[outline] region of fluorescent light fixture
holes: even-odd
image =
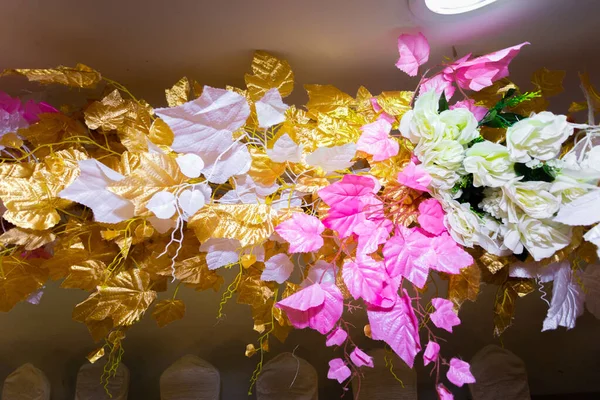
[[[424,0],[427,7],[432,11],[439,14],[458,14],[467,12],[483,7],[492,3],[497,0]]]

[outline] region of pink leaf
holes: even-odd
[[[431,182],[432,179],[428,172],[420,165],[415,165],[412,161],[397,175],[397,181],[403,185],[419,191],[428,191],[428,186]]]
[[[352,363],[358,367],[367,366],[373,369],[374,365],[372,358],[365,353],[360,349],[357,347],[351,352],[350,357]]]
[[[420,340],[418,332],[418,321],[415,315],[407,292],[404,290],[403,294],[391,309],[375,308],[369,308],[367,311],[369,321],[371,328],[371,332],[373,340],[382,340],[388,344],[395,352],[409,367],[413,367],[415,355],[421,350]]]
[[[456,358],[452,358],[450,361],[450,367],[446,375],[449,381],[455,385],[461,387],[465,384],[475,383],[475,379],[470,370],[470,365],[466,362]]]
[[[340,203],[336,206],[331,208],[328,212],[327,216],[323,219],[324,226],[332,230],[337,231],[341,238],[347,238],[355,232],[357,226],[365,220],[365,216],[362,211],[363,207],[357,199],[353,201],[347,201]]]
[[[426,93],[433,90],[440,95],[443,91],[447,100],[449,100],[455,93],[456,89],[451,80],[447,80],[444,74],[441,73],[431,78],[424,80],[419,88],[419,95]]]
[[[448,332],[452,332],[453,326],[459,325],[461,321],[454,310],[453,306],[453,302],[449,300],[441,298],[435,298],[431,301],[436,310],[436,311],[430,314],[430,318],[436,327],[447,330]]]
[[[294,213],[291,218],[279,224],[275,230],[283,239],[290,243],[289,250],[290,253],[301,253],[310,252],[318,250],[322,247],[324,242],[321,236],[325,228],[321,221],[316,217],[303,213]]]
[[[438,384],[436,388],[439,399],[440,400],[454,400],[454,396],[450,392],[442,383]]]
[[[373,260],[371,257],[365,257],[361,259],[357,259],[357,262],[349,261],[344,264],[342,275],[344,281],[350,293],[356,301],[359,297],[374,306],[388,308],[392,306],[396,300],[394,293],[389,290],[384,290],[390,285],[386,285],[387,275],[383,262]]]
[[[430,47],[428,41],[422,33],[415,35],[403,34],[398,39],[398,46],[400,57],[395,66],[410,76],[416,76],[418,71],[419,66],[427,62],[429,57]]]
[[[393,278],[400,275],[407,279],[419,288],[423,287],[427,279],[430,264],[430,260],[433,256],[431,244],[432,239],[427,237],[417,230],[400,226],[394,236],[386,242],[383,248],[384,262],[389,276]]]
[[[301,290],[278,302],[277,306],[285,310],[307,311],[308,310],[322,305],[325,300],[325,292],[320,284],[313,284]]]
[[[431,246],[434,250],[433,256],[430,260],[430,267],[440,272],[451,274],[459,274],[461,269],[472,265],[474,261],[471,255],[458,245],[446,231],[439,236],[433,238]]]
[[[379,119],[374,122],[361,127],[362,134],[357,142],[357,149],[372,155],[374,161],[382,161],[394,156],[399,152],[399,143],[396,141],[391,139],[389,135],[392,127],[391,123],[384,119]]]
[[[318,195],[325,203],[331,207],[335,207],[340,203],[349,202],[353,203],[357,200],[362,200],[362,204],[369,204],[374,194],[379,191],[380,186],[376,179],[370,176],[346,175],[341,180],[330,185],[318,191]]]
[[[379,245],[386,242],[393,227],[392,222],[386,219],[383,219],[379,221],[364,220],[355,227],[354,231],[358,236],[357,255],[365,256],[378,250]]]
[[[328,334],[326,341],[326,346],[330,347],[336,345],[334,346],[339,346],[343,344],[346,340],[348,336],[347,332],[344,330],[338,327]]]
[[[438,356],[440,348],[439,344],[433,341],[429,341],[427,345],[423,355],[424,365],[425,366],[432,362],[435,362]]]
[[[484,107],[475,105],[475,101],[472,99],[468,99],[466,100],[460,101],[449,107],[451,110],[459,108],[465,108],[469,110],[475,117],[477,121],[482,120],[487,113],[488,109]]]
[[[420,203],[418,208],[419,212],[418,221],[421,227],[428,232],[434,235],[438,235],[446,230],[444,223],[444,216],[445,214],[440,203],[434,198],[424,200]]]
[[[329,361],[329,369],[327,377],[330,379],[336,380],[341,383],[351,376],[351,371],[346,364],[341,358],[336,358]]]

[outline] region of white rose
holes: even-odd
[[[542,219],[551,217],[557,212],[560,206],[561,202],[559,198],[550,193],[550,183],[538,181],[522,182],[517,181],[502,187],[507,202],[508,220],[511,222],[517,222],[520,218],[522,211],[530,217]]]
[[[415,150],[423,164],[423,166],[432,178],[432,186],[441,189],[451,189],[464,172],[462,164],[464,157],[464,147],[456,141],[450,140],[442,140],[437,142],[427,142],[418,146]]]
[[[551,256],[557,251],[567,246],[571,241],[571,227],[548,220],[539,220],[523,214],[517,223],[511,223],[507,225],[508,230],[505,235],[504,244],[516,254],[522,253],[524,246],[533,258],[537,261]]]
[[[571,202],[581,196],[585,195],[590,190],[597,188],[597,186],[583,182],[561,172],[552,183],[549,190],[554,195],[561,199],[562,204],[566,204]]]
[[[438,189],[449,190],[455,186],[456,182],[460,179],[460,175],[457,172],[436,164],[431,163],[427,164],[422,164],[427,172],[431,176],[432,180],[430,186]]]
[[[475,237],[478,245],[490,253],[499,256],[505,256],[510,255],[511,251],[504,244],[504,232],[506,231],[506,227],[493,219],[486,216],[482,218],[481,217],[479,230]]]
[[[438,112],[439,102],[439,96],[436,92],[432,90],[421,95],[417,98],[413,109],[405,113],[402,118],[400,124],[399,129],[402,135],[413,143],[418,144],[423,140],[430,141],[441,136],[443,131],[444,125],[440,120]]]
[[[562,144],[573,132],[573,128],[567,121],[566,116],[562,115],[555,115],[550,112],[545,111],[537,114],[533,114],[528,118],[519,121],[507,129],[506,136],[506,141],[512,160],[519,162],[525,162],[530,161],[532,157],[541,160],[548,160],[555,157],[559,154]]]
[[[443,135],[442,133],[444,139],[449,139],[458,141],[461,144],[465,145],[480,136],[478,129],[478,122],[474,115],[467,108],[455,108],[457,109],[443,111],[439,116],[440,121],[444,124]]]
[[[473,185],[477,187],[481,186],[496,187],[500,187],[517,177],[514,170],[514,163],[510,161],[508,149],[503,145],[487,141],[476,143],[466,151],[466,156],[463,163],[466,172],[473,174]]]
[[[498,188],[484,188],[484,199],[479,203],[479,207],[485,212],[489,214],[493,217],[499,219],[507,219],[508,216],[505,198],[502,190]]]
[[[468,247],[472,247],[477,243],[476,236],[480,225],[478,216],[470,209],[470,205],[465,203],[459,203],[453,200],[450,200],[442,203],[446,213],[444,223],[453,239],[462,245]]]

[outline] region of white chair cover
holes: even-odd
[[[314,367],[305,360],[298,357],[291,353],[287,352],[277,356],[265,364],[256,384],[257,400],[318,400],[318,376]]]
[[[218,400],[220,393],[220,373],[214,366],[198,357],[193,355],[185,355],[165,370],[160,378],[160,390],[161,400]]]
[[[373,358],[374,368],[362,367],[359,371],[364,375],[360,380],[360,388],[358,379],[354,378],[352,382],[352,389],[355,397],[358,393],[360,400],[417,400],[417,376],[416,371],[410,368],[396,355],[392,353],[388,353],[385,349],[374,349],[366,353]],[[386,355],[393,362],[393,371],[400,380],[402,381],[403,385],[396,380],[386,365],[385,359]]]
[[[530,395],[525,364],[521,359],[511,352],[496,345],[489,345],[480,350],[471,360],[471,371],[476,379],[476,383],[469,385],[473,400],[502,400],[506,399],[517,400],[530,400]]]
[[[101,380],[106,362],[103,358],[93,364],[87,363],[82,366],[79,370],[77,377],[75,393],[75,400],[127,400],[129,385],[129,378],[130,376],[128,368],[122,363],[118,366],[115,376],[110,379],[107,387],[111,397],[107,393]]]
[[[18,368],[5,379],[2,392],[1,400],[50,400],[51,388],[50,383],[43,372],[29,363],[27,363]]]

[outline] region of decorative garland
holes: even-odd
[[[565,116],[546,112],[547,98],[561,92],[564,72],[541,69],[533,75],[534,91],[524,92],[508,80],[508,65],[526,43],[483,56],[460,58],[427,70],[416,91],[384,92],[375,96],[362,86],[354,98],[330,85],[305,85],[310,100],[304,109],[286,105],[282,99],[292,92],[294,75],[288,63],[264,52],[256,52],[244,89],[203,87],[185,77],[165,92],[170,107],[155,109],[88,66],[8,70],[3,74],[18,74],[43,84],[59,84],[84,89],[104,85],[105,96],[78,109],[63,107],[61,112],[46,104],[0,96],[1,192],[2,208],[0,310],[9,311],[18,301],[38,302],[47,279],[62,280],[61,287],[90,291],[89,297],[74,308],[73,319],[85,323],[94,339],[105,344],[88,356],[91,362],[108,356],[105,380],[109,380],[122,355],[126,331],[150,309],[160,327],[184,317],[185,304],[176,297],[181,284],[200,290],[218,290],[225,283],[219,269],[240,271],[223,293],[218,316],[230,298],[250,306],[259,339],[246,347],[246,355],[267,351],[273,337],[283,342],[292,328],[311,328],[325,335],[325,345],[342,347],[343,356],[331,359],[328,377],[347,385],[351,376],[360,379],[359,367],[373,367],[373,360],[353,343],[352,336],[363,335],[385,342],[410,368],[421,351],[425,365],[432,363],[441,400],[453,397],[439,380],[441,370],[455,386],[475,382],[466,361],[441,357],[437,329],[449,331],[461,322],[457,313],[464,300],[475,301],[482,282],[500,285],[494,308],[496,336],[511,324],[517,298],[535,291],[538,283],[553,281],[553,294],[542,330],[574,327],[587,295],[588,310],[600,318],[600,269],[596,267],[600,228],[590,226],[600,221],[600,146],[594,146],[600,128],[593,123],[594,112],[600,108],[600,98],[585,75],[581,78],[587,101],[571,105],[570,113],[589,108],[589,124],[576,124]],[[423,34],[400,36],[398,68],[414,77],[429,58],[429,46]],[[419,298],[435,274],[448,281],[448,298],[436,297],[426,303]],[[370,324],[357,330],[344,320],[344,310],[366,312]],[[178,285],[172,298],[155,303],[157,292],[166,291],[169,283]],[[253,386],[263,366],[260,361],[250,382]]]

